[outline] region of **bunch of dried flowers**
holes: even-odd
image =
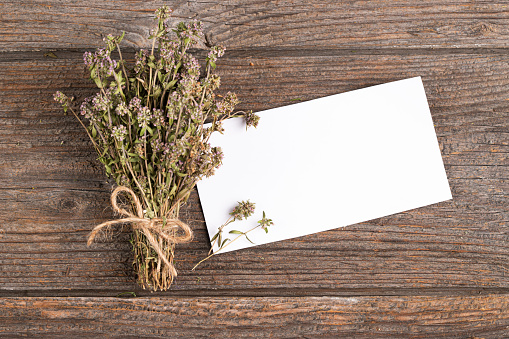
[[[220,85],[220,77],[214,73],[216,62],[224,53],[225,49],[220,46],[214,46],[209,49],[203,69],[189,50],[204,39],[201,21],[181,22],[172,28],[168,19],[172,11],[164,5],[156,11],[157,26],[151,33],[152,49],[136,52],[134,65],[129,68],[122,56],[120,44],[125,34],[118,36],[108,35],[104,40],[107,47],[84,53],[84,61],[99,91],[74,108],[73,99],[58,91],[54,97],[66,111],[70,110],[85,128],[98,154],[98,160],[104,165],[107,175],[113,177],[120,189],[111,197],[115,210],[127,218],[98,225],[95,230],[121,222],[136,224],[131,240],[135,256],[134,264],[138,283],[145,288],[164,290],[170,287],[176,272],[172,265],[175,243],[189,241],[192,234],[189,228],[178,220],[180,207],[186,202],[194,186],[201,178],[213,175],[215,170],[221,165],[223,154],[219,147],[212,147],[208,140],[213,132],[223,132],[222,121],[237,116],[245,116],[247,126],[256,126],[259,118],[251,112],[233,112],[238,102],[236,94],[228,92],[224,97],[214,94]],[[116,205],[116,196],[122,192],[131,194],[132,204],[131,213]],[[238,210],[233,219],[242,218],[244,212]],[[213,241],[223,241],[220,234]]]

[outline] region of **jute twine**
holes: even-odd
[[[126,217],[126,218],[108,221],[96,226],[91,232],[87,243],[89,247],[93,242],[96,235],[104,228],[112,225],[124,223],[129,223],[134,230],[141,230],[149,242],[152,247],[157,253],[159,257],[164,263],[168,269],[172,277],[176,277],[177,273],[176,269],[166,256],[164,250],[164,245],[178,244],[188,242],[192,240],[193,234],[188,225],[178,219],[168,218],[164,220],[160,217],[149,219],[144,217],[142,205],[134,192],[128,187],[120,186],[115,189],[111,195],[111,203],[115,212]],[[117,201],[117,197],[120,192],[125,192],[131,195],[132,200],[135,206],[137,215],[133,214],[118,206]],[[167,242],[158,242],[155,237],[158,236]],[[184,233],[181,235],[176,235],[180,229]]]

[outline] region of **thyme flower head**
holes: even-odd
[[[126,127],[121,125],[122,126],[114,126],[112,130],[112,137],[114,137],[117,141],[122,142],[125,138],[127,135],[127,131]]]
[[[107,111],[112,109],[114,105],[114,101],[116,100],[114,92],[114,88],[111,87],[102,92],[97,93],[93,98],[92,96],[91,102],[93,110],[97,112],[107,112]]]
[[[80,106],[80,114],[84,116],[87,119],[93,120],[95,118],[94,116],[94,112],[91,106],[91,97],[89,97],[84,100]]]
[[[54,100],[61,104],[64,104],[66,102],[67,98],[67,96],[60,91],[57,91],[54,95]]]
[[[246,127],[247,127],[251,126],[256,128],[258,125],[260,117],[252,112],[252,111],[245,113],[244,119],[245,117]]]
[[[125,116],[129,114],[129,110],[125,103],[126,102],[120,102],[118,106],[116,107],[115,112],[120,116]]]
[[[140,128],[146,128],[152,120],[152,114],[151,110],[148,107],[144,106],[137,110],[137,120]]]
[[[214,63],[216,62],[218,58],[222,57],[224,55],[225,49],[223,46],[219,45],[215,46],[213,46],[209,52],[207,58],[208,61]]]
[[[251,203],[249,200],[245,201],[238,202],[238,204],[229,215],[233,216],[233,220],[239,220],[246,219],[254,213],[255,207],[255,203]]]
[[[268,228],[269,226],[273,226],[274,224],[272,220],[266,217],[265,210],[263,213],[263,217],[262,219],[258,221],[259,226],[267,233],[268,233]]]
[[[180,22],[177,26],[175,30],[174,30],[177,35],[177,37],[184,41],[185,45],[194,45],[199,41],[204,38],[203,29],[203,22],[195,20],[187,23],[185,22]]]
[[[134,73],[138,74],[144,70],[146,66],[149,53],[147,50],[141,50],[135,54],[135,58]]]
[[[68,111],[69,105],[73,100],[75,98],[66,96],[66,95],[59,91],[57,91],[54,95],[54,100],[61,104],[63,107],[64,113]]]
[[[140,110],[141,108],[141,99],[137,97],[133,97],[129,104],[129,110],[134,111]]]
[[[85,65],[89,67],[95,64],[96,68],[96,72],[101,75],[112,76],[118,66],[118,61],[111,59],[111,47],[107,49],[105,48],[98,49],[95,53],[85,52],[83,57]],[[113,45],[112,43],[108,42],[108,45]]]
[[[173,10],[168,7],[168,6],[165,5],[160,8],[156,10],[155,15],[159,20],[164,21],[169,18],[169,17],[173,11]]]

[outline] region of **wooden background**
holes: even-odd
[[[64,0],[0,0],[0,231],[0,337],[178,337],[231,338],[250,337],[306,337],[497,338],[509,336],[509,77],[509,1],[433,0],[429,1],[241,0],[218,1]],[[218,65],[223,90],[235,91],[242,101],[241,109],[261,110],[387,82],[415,76],[423,78],[454,200],[331,231],[221,255],[205,263],[194,273],[190,269],[209,249],[198,195],[194,192],[182,216],[195,229],[195,241],[178,247],[177,265],[180,275],[170,291],[154,293],[138,289],[132,280],[127,230],[116,234],[112,239],[87,248],[86,237],[93,226],[112,217],[108,201],[111,188],[84,132],[72,116],[65,116],[51,98],[56,89],[82,97],[94,91],[82,64],[82,52],[102,46],[101,36],[126,31],[124,47],[133,49],[146,46],[154,10],[164,3],[175,9],[174,21],[196,18],[203,21],[210,41],[227,46],[227,52]],[[137,298],[117,298],[121,292],[136,292]]]

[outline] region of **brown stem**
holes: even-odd
[[[126,88],[128,92],[129,90],[129,80],[127,72],[126,72],[123,60],[122,55],[120,48],[120,46],[115,42],[119,55],[122,67],[123,72],[126,79]]]
[[[146,150],[147,146],[146,135],[146,131],[145,129],[144,138],[144,153],[147,176],[147,179],[149,184],[151,199],[152,203],[154,199],[152,188],[151,179],[148,166],[147,154]],[[151,205],[147,205],[150,206],[153,210],[153,206]]]
[[[141,186],[136,178],[136,177],[128,159],[124,148],[122,148],[123,153],[124,151],[124,156],[125,156],[127,160],[126,163],[129,170],[137,186],[140,191],[140,193],[142,196],[147,206],[149,206],[148,201],[145,195]]]
[[[96,150],[98,154],[101,154],[98,147],[93,138],[89,132],[87,128],[75,112],[70,106],[69,108],[69,102],[67,103],[68,107],[73,114],[78,120],[85,130],[90,139],[93,143],[94,147]]]
[[[152,69],[149,65],[150,70],[148,91],[147,100],[147,106],[150,110],[151,107],[150,102],[150,96],[152,77]],[[155,41],[156,40],[155,37],[153,39],[151,52],[151,56],[153,56],[154,55]]]

